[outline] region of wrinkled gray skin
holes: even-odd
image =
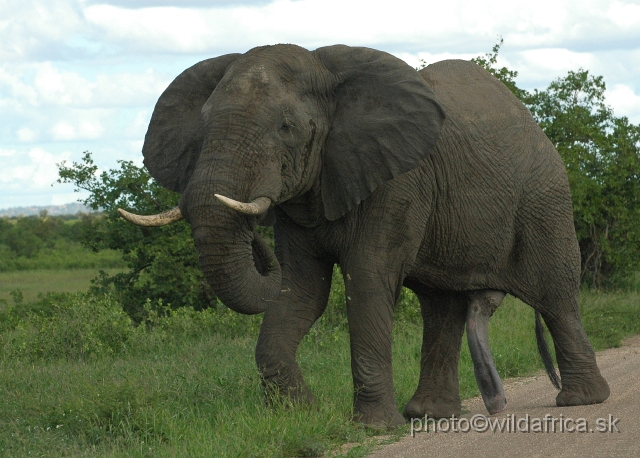
[[[487,385],[488,408],[501,409],[501,386],[483,335],[489,317],[506,292],[519,298],[541,312],[554,341],[562,382],[558,406],[600,403],[610,395],[580,321],[577,299],[580,264],[567,177],[560,157],[522,104],[498,81],[472,62],[441,61],[418,72],[385,52],[337,45],[311,51],[292,45],[276,45],[206,60],[183,72],[158,100],[145,140],[145,164],[159,184],[182,193],[179,206],[192,229],[203,272],[215,292],[227,306],[242,313],[265,313],[255,355],[265,387],[297,401],[314,402],[295,358],[298,344],[326,307],[333,265],[339,262],[345,279],[354,389],[354,420],[367,424],[393,426],[404,422],[394,400],[391,360],[392,310],[403,285],[413,289],[420,301],[424,323],[421,372],[417,390],[405,408],[404,415],[444,417],[460,413],[458,362],[464,325],[481,328],[469,345],[478,347],[473,360]],[[257,217],[243,215],[221,204],[215,193],[246,203],[263,196],[274,202],[262,223],[275,219],[276,257],[254,231]],[[481,303],[492,303],[484,312]]]

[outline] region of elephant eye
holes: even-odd
[[[296,127],[292,120],[286,117],[282,120],[281,126],[280,124],[280,130],[287,133],[292,131]]]

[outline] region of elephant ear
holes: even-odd
[[[324,148],[321,182],[321,189],[325,215],[330,220],[338,219],[356,206],[382,184],[416,167],[430,152],[436,144],[445,115],[432,90],[417,71],[401,60],[387,53],[367,48],[336,45],[317,49],[314,53],[322,63],[336,78],[331,91],[335,106]]]
[[[185,70],[170,84],[157,101],[145,138],[143,148],[144,164],[157,182],[165,188],[181,193],[188,184],[201,151],[204,135],[201,109],[225,73],[228,66],[240,56],[240,54],[229,54],[215,58],[204,60]]]

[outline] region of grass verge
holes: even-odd
[[[149,304],[147,321],[136,328],[113,299],[76,295],[48,296],[30,311],[16,313],[16,306],[0,315],[0,455],[10,457],[32,456],[167,457],[199,456],[264,457],[291,456],[364,456],[378,440],[374,432],[350,423],[352,395],[348,334],[345,329],[339,284],[326,313],[303,341],[297,356],[307,382],[319,401],[313,408],[283,405],[266,408],[253,356],[255,342],[261,318],[240,316],[223,308],[197,312],[186,309],[161,315]],[[490,343],[501,377],[522,376],[541,369],[535,343],[533,310],[513,298],[507,298],[491,320]],[[640,299],[637,293],[582,293],[580,303],[585,327],[596,349],[618,345],[623,338],[640,332]],[[416,321],[418,305],[411,294],[403,294],[394,326],[394,370],[396,397],[400,410],[414,392],[419,370],[421,327]],[[460,366],[461,393],[465,398],[477,394],[468,348],[464,343]],[[393,440],[406,432],[401,429],[383,440]],[[340,449],[344,443],[355,444],[347,450]]]

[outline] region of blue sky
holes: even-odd
[[[0,0],[0,168],[0,208],[71,203],[78,198],[70,185],[53,184],[57,177],[57,162],[79,160],[85,150],[91,151],[100,169],[114,168],[119,158],[142,164],[141,146],[156,99],[173,78],[184,69],[205,58],[246,50],[263,44],[294,43],[310,49],[338,43],[376,48],[392,53],[416,67],[421,58],[429,63],[448,58],[468,59],[489,52],[501,35],[504,39],[499,63],[519,72],[518,85],[526,89],[544,88],[554,79],[581,67],[603,76],[607,84],[607,100],[617,116],[628,116],[633,123],[640,124],[640,1],[541,0],[524,3],[511,1],[457,0],[430,2],[419,0],[370,1],[330,0],[24,0],[18,1]]]

